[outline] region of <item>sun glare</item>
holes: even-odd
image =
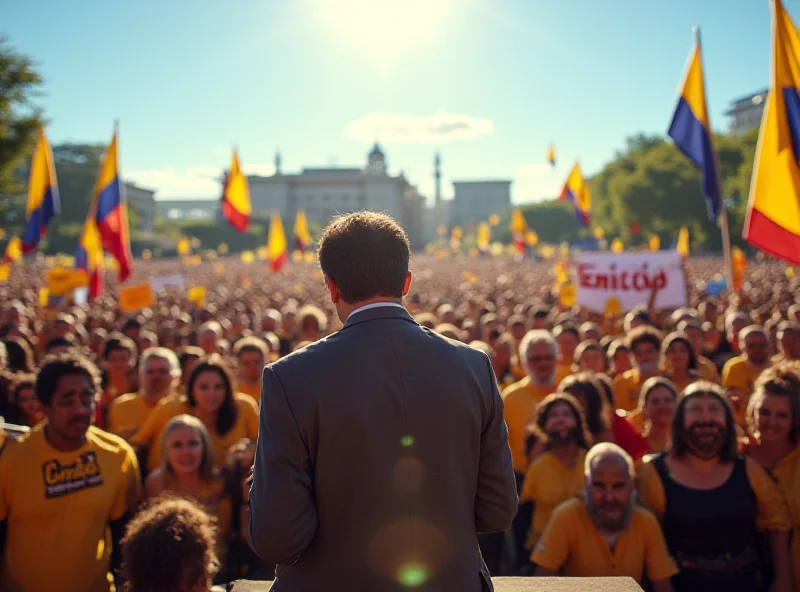
[[[323,25],[336,35],[340,43],[347,43],[360,45],[366,50],[381,54],[394,53],[421,45],[427,38],[437,35],[437,28],[443,24],[444,17],[453,0],[318,0],[322,9],[319,14],[323,19]]]

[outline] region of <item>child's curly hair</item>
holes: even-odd
[[[210,581],[220,567],[215,550],[216,530],[213,518],[201,508],[190,501],[169,496],[159,498],[135,517],[128,526],[122,543],[123,572],[128,592],[178,592],[194,590]]]

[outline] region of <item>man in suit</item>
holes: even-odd
[[[259,433],[250,498],[250,534],[253,548],[264,561],[278,564],[275,592],[404,590],[408,589],[465,592],[493,589],[480,553],[476,534],[502,531],[509,527],[517,508],[517,496],[502,402],[489,358],[484,353],[420,327],[400,304],[410,285],[408,238],[400,226],[386,215],[364,212],[339,217],[326,228],[317,251],[328,291],[344,326],[341,330],[265,368]]]

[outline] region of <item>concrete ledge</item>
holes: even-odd
[[[496,592],[635,592],[641,592],[642,588],[631,578],[528,578],[502,577],[493,579]],[[229,590],[233,592],[264,592],[270,589],[272,582],[236,581]]]

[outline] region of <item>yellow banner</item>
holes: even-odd
[[[206,300],[206,288],[202,286],[197,286],[189,288],[187,296],[189,301],[198,306],[205,306]]]
[[[119,303],[120,309],[124,312],[134,312],[144,308],[151,307],[154,303],[154,298],[151,286],[149,282],[146,282],[121,288],[119,295]]]

